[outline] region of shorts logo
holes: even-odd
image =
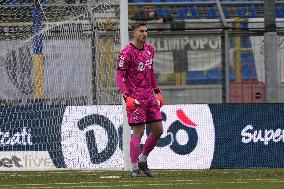
[[[132,118],[136,121],[138,120],[138,116],[136,115]]]

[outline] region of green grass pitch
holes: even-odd
[[[0,172],[0,188],[11,189],[49,189],[74,188],[78,189],[93,188],[116,188],[142,189],[146,188],[169,189],[169,188],[184,189],[192,188],[193,189],[226,189],[284,189],[284,169],[213,169],[211,170],[154,170],[154,177],[150,178],[148,177],[132,178],[129,176],[129,172],[123,171],[53,171],[7,172]]]

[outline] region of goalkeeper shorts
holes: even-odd
[[[145,100],[138,100],[140,104],[137,106],[135,110],[127,111],[128,121],[129,125],[132,126],[159,121],[163,120],[162,119],[160,108],[158,105],[158,103],[154,95],[151,95],[149,99]]]

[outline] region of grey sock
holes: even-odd
[[[139,169],[138,164],[139,163],[132,163],[132,171],[137,170]]]
[[[139,157],[139,162],[147,162],[147,156],[146,156],[141,153]]]

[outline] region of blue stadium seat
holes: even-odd
[[[6,5],[11,5],[20,3],[19,2],[19,0],[6,0],[5,4],[6,2]]]
[[[276,7],[276,17],[279,18],[284,18],[284,7]]]
[[[177,8],[177,12],[176,19],[178,20],[182,20],[186,18],[187,14],[187,8],[185,7],[179,7]]]
[[[251,6],[247,7],[237,7],[236,10],[236,16],[242,17],[245,18],[250,18],[257,17],[257,12],[255,7]]]
[[[30,1],[28,0],[26,2],[19,0],[6,0],[5,4],[6,2],[6,5],[14,5],[24,3],[30,3],[33,1],[31,0]]]
[[[207,10],[207,18],[212,19],[220,18],[219,17],[218,9],[215,7],[208,7]]]
[[[192,0],[172,0],[175,2],[192,2]]]
[[[147,0],[149,1],[145,0],[147,2],[151,2],[155,3],[164,2],[164,0]]]
[[[221,2],[235,2],[240,0],[221,0]]]
[[[197,9],[195,8],[197,7],[191,6],[189,7],[178,7],[177,10],[177,18],[175,19],[197,19],[199,18],[199,14]]]
[[[230,16],[229,12],[227,8],[228,7],[222,7],[223,9],[223,11],[225,18],[229,18]]]
[[[156,7],[156,9],[155,9],[158,15],[162,17],[169,17],[170,15],[170,11],[168,7],[162,6],[164,7]]]

